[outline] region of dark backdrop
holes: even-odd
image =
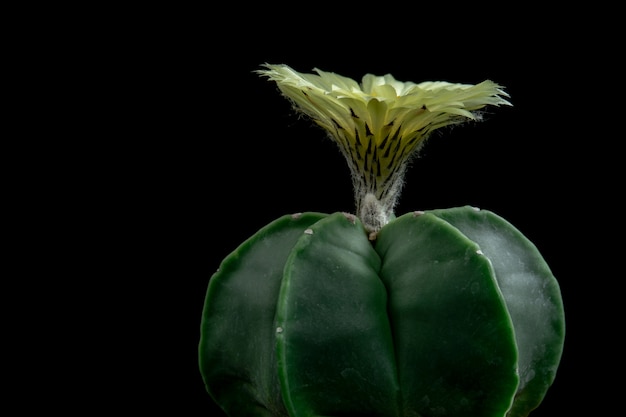
[[[584,147],[591,122],[582,110],[594,100],[581,97],[582,87],[567,80],[587,78],[579,66],[581,41],[584,37],[576,24],[553,25],[562,19],[523,9],[491,10],[424,10],[417,6],[365,11],[364,15],[315,6],[295,12],[287,5],[231,6],[224,10],[160,10],[155,17],[149,11],[137,17],[140,24],[113,61],[105,64],[117,80],[123,80],[124,92],[110,111],[109,139],[100,145],[107,159],[99,185],[114,198],[100,202],[108,214],[104,222],[105,231],[116,236],[117,243],[109,258],[131,262],[115,271],[123,283],[110,307],[125,310],[124,324],[107,343],[124,365],[113,359],[101,368],[115,370],[117,384],[110,395],[129,400],[118,407],[142,416],[154,410],[173,416],[221,416],[203,387],[197,364],[200,317],[208,280],[223,258],[262,226],[284,214],[305,211],[354,211],[348,169],[334,144],[308,121],[297,118],[272,83],[254,73],[262,63],[285,63],[304,73],[316,67],[358,79],[365,73],[392,74],[400,81],[441,80],[471,84],[490,79],[504,86],[514,107],[489,108],[484,121],[444,130],[433,136],[409,170],[397,213],[470,204],[493,211],[510,221],[538,246],[562,287],[567,323],[565,350],[555,383],[532,417],[560,416],[575,398],[580,409],[591,406],[589,391],[578,379],[598,367],[587,361],[585,343],[597,330],[587,327],[588,288],[580,280],[586,273],[587,245],[581,241],[581,229],[594,227],[579,220],[600,192],[590,184],[588,166],[596,163],[593,154]],[[131,126],[117,122],[132,120]]]

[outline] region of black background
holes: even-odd
[[[146,10],[134,13],[120,35],[112,25],[97,47],[115,44],[99,64],[99,94],[116,99],[100,117],[97,137],[83,163],[98,165],[98,175],[88,181],[91,199],[83,204],[92,210],[101,238],[114,238],[97,257],[107,290],[106,310],[122,320],[111,320],[105,313],[94,327],[107,330],[98,342],[109,354],[100,357],[89,379],[110,373],[117,382],[98,392],[92,408],[102,410],[110,407],[143,416],[156,411],[173,416],[221,416],[203,386],[197,363],[197,348],[202,307],[208,280],[223,258],[264,225],[284,214],[305,211],[354,211],[348,168],[333,143],[307,120],[299,119],[272,83],[254,73],[264,63],[286,64],[303,73],[316,67],[360,80],[365,73],[390,74],[402,81],[440,80],[472,84],[488,79],[503,85],[514,107],[489,107],[483,121],[443,130],[433,135],[409,170],[396,213],[469,204],[494,211],[512,223],[537,245],[561,285],[567,321],[566,343],[557,378],[534,417],[562,415],[574,403],[581,413],[599,407],[590,390],[604,386],[602,379],[588,376],[604,367],[590,360],[589,341],[603,339],[589,309],[597,297],[586,282],[600,277],[589,273],[595,256],[588,233],[596,228],[597,214],[592,217],[603,193],[589,173],[606,167],[594,149],[606,147],[606,137],[592,134],[598,119],[589,111],[597,104],[589,90],[596,76],[580,64],[602,58],[596,47],[582,49],[588,40],[578,17],[571,19],[523,8],[460,10],[382,5],[390,9],[350,11],[317,4],[295,10],[288,4],[245,6],[233,3],[220,10]]]

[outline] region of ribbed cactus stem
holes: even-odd
[[[525,417],[540,404],[555,377],[563,348],[565,321],[559,285],[537,248],[517,229],[494,213],[467,207],[411,212],[393,219],[377,233],[375,242],[370,241],[359,217],[346,213],[285,215],[259,230],[224,260],[209,282],[203,315],[199,351],[199,366],[208,391],[229,417],[303,417],[320,416]]]

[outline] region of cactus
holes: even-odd
[[[535,245],[511,224],[493,212],[467,206],[408,213],[395,217],[392,208],[399,180],[393,177],[381,191],[368,183],[365,192],[363,179],[354,179],[358,214],[308,212],[280,217],[258,231],[223,260],[217,272],[210,278],[203,311],[199,349],[199,368],[209,394],[230,417],[413,417],[525,417],[539,406],[555,378],[564,343],[565,319],[559,284]]]

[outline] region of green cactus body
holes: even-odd
[[[490,211],[461,207],[405,214],[384,225],[373,242],[357,217],[341,213],[309,213],[282,217],[267,225],[228,256],[209,282],[202,319],[199,349],[200,371],[210,394],[230,417],[343,417],[347,416],[378,417],[525,417],[540,404],[554,379],[561,356],[565,330],[563,306],[557,281],[534,245],[510,224]]]

